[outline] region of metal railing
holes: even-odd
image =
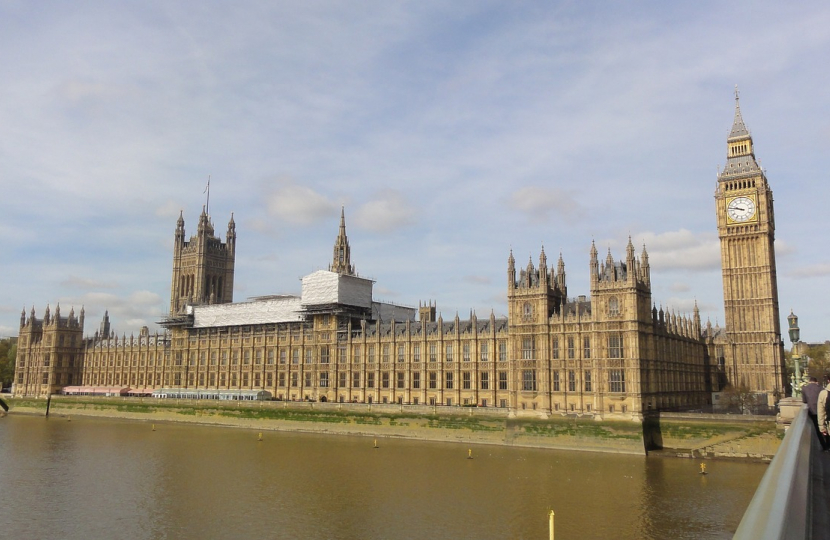
[[[805,405],[799,412],[790,426],[776,454],[763,477],[740,523],[732,540],[762,540],[807,539],[812,538],[812,492],[813,470],[820,460],[820,449]]]

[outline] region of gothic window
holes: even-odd
[[[522,390],[527,391],[536,391],[536,370],[522,370]]]
[[[508,388],[508,373],[504,371],[498,373],[499,381],[499,390],[507,390]]]
[[[567,349],[568,359],[573,359],[574,357],[574,338],[572,337],[568,337],[567,340]]]
[[[398,344],[397,355],[397,360],[400,364],[401,363],[405,362],[405,345],[400,344],[399,346]]]
[[[482,342],[480,346],[480,359],[482,362],[486,362],[489,360],[488,349],[488,343],[486,342]]]
[[[560,375],[558,371],[554,371],[553,374],[553,391],[557,392],[560,391]]]
[[[615,297],[610,297],[608,304],[608,312],[609,316],[614,317],[619,316],[620,312],[618,299]]]
[[[591,357],[591,351],[590,338],[588,337],[584,337],[583,342],[583,349],[584,351],[583,358],[588,359],[592,358]]]
[[[471,372],[463,372],[462,375],[462,388],[466,390],[472,389],[471,388]]]
[[[592,390],[592,383],[591,372],[587,370],[584,373],[585,392],[591,392]]]
[[[499,341],[499,362],[503,362],[507,361],[507,345],[505,341]]]
[[[531,319],[533,316],[533,307],[531,303],[527,302],[523,304],[523,317],[527,319]]]
[[[414,344],[413,347],[413,362],[417,363],[420,362],[420,345],[418,344]]]
[[[402,371],[397,374],[396,388],[400,389],[404,389],[405,387],[405,375]]]
[[[610,392],[616,392],[621,393],[625,392],[625,377],[623,369],[611,369],[610,372]]]
[[[622,336],[619,334],[613,334],[608,336],[608,358],[623,358],[623,345]]]
[[[555,359],[559,359],[559,340],[558,338],[554,338],[553,337],[551,351],[552,349],[552,358]]]
[[[445,388],[448,389],[453,389],[454,377],[454,376],[453,372],[449,372],[445,373]]]
[[[575,392],[576,390],[576,382],[575,371],[573,370],[569,370],[568,373],[568,388],[569,392]]]
[[[487,372],[481,372],[480,375],[480,385],[482,390],[488,390],[489,388],[489,373]]]
[[[352,387],[355,388],[359,388],[360,386],[360,373],[355,371],[352,375]]]
[[[389,388],[390,381],[389,372],[382,372],[382,388]]]
[[[522,359],[527,360],[534,359],[535,355],[535,341],[533,337],[524,337],[522,340]]]
[[[429,389],[436,389],[437,387],[437,372],[432,371],[434,372],[429,372]]]
[[[447,344],[446,347],[446,351],[445,349],[446,354],[445,356],[446,362],[452,362],[453,360],[453,345],[451,344]]]
[[[420,389],[420,373],[416,372],[412,374],[412,385],[413,389]]]

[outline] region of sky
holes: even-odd
[[[300,291],[300,277],[329,264],[343,206],[356,272],[375,281],[375,299],[410,306],[432,300],[443,317],[506,315],[507,260],[511,250],[522,268],[544,248],[549,261],[564,257],[569,296],[589,295],[589,249],[594,240],[601,256],[623,257],[629,236],[639,252],[644,244],[650,256],[653,300],[658,307],[689,315],[697,301],[703,320],[723,324],[722,282],[714,200],[718,167],[723,168],[738,86],[742,113],[774,194],[778,280],[782,329],[792,308],[798,316],[804,342],[830,340],[830,261],[828,235],[830,112],[830,2],[729,2],[380,1],[328,2],[109,1],[39,2],[0,0],[0,277],[0,337],[17,335],[21,310],[86,308],[85,334],[93,333],[106,309],[117,334],[133,334],[146,324],[154,332],[169,309],[173,235],[180,210],[189,236],[194,233],[210,175],[209,214],[222,239],[232,212],[238,229],[234,300]]]

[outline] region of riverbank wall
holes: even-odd
[[[378,438],[392,437],[475,444],[484,444],[644,455],[653,450],[668,456],[770,460],[775,453],[784,434],[776,429],[774,418],[680,413],[663,413],[646,418],[643,422],[627,420],[598,420],[588,417],[554,415],[548,418],[512,417],[505,409],[459,408],[382,404],[291,402],[258,402],[137,398],[52,396],[49,407],[49,417],[91,416],[137,420],[155,423],[182,422],[245,428],[262,431],[290,431],[342,435],[354,435]],[[47,399],[9,398],[10,414],[46,415]]]

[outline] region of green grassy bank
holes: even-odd
[[[781,438],[772,420],[747,421],[713,414],[705,417],[663,415],[642,422],[605,420],[599,421],[589,417],[555,416],[549,418],[511,417],[502,409],[467,409],[418,406],[318,403],[269,402],[233,402],[56,396],[51,399],[50,416],[66,417],[87,415],[159,422],[186,422],[266,430],[295,431],[380,437],[399,437],[429,440],[634,454],[645,454],[647,444],[650,448],[663,447],[663,453],[687,457],[722,457],[768,459],[775,453]],[[46,399],[8,398],[11,414],[46,414]]]

